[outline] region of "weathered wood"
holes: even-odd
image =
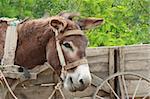
[[[54,86],[53,85],[49,86],[43,86],[43,84],[49,84],[56,83],[53,80],[52,74],[54,73],[49,69],[50,70],[47,70],[43,72],[38,75],[37,79],[29,80],[23,82],[17,85],[17,88],[16,86],[14,93],[15,91],[16,96],[20,98],[18,99],[24,99],[26,97],[28,99],[32,99],[36,98],[37,99],[47,99],[53,90]],[[5,99],[12,99],[10,95],[8,95],[10,96]],[[48,78],[50,79],[47,79]]]
[[[133,72],[141,75],[150,79],[150,70],[127,70],[124,72]],[[139,78],[131,75],[126,75],[125,78],[131,80],[137,80]]]
[[[36,86],[32,87],[33,86],[29,87],[31,86],[23,86],[21,87],[17,87],[15,92],[18,97],[18,99],[48,99],[48,97],[51,93],[53,90],[53,86],[45,87]],[[9,99],[11,99],[10,97]],[[17,91],[18,90],[20,91]]]
[[[131,72],[132,72],[143,75],[144,76],[149,78],[150,76],[150,66],[149,62],[150,58],[150,45],[145,45],[141,46],[130,46],[120,47],[119,49],[119,53],[117,57],[119,57],[117,65],[118,65],[118,71]],[[136,86],[139,79],[140,78],[135,76],[129,75],[127,75],[122,78],[125,78],[125,82],[126,80],[128,84],[127,86],[127,90],[131,92],[129,92],[130,95],[134,93],[135,87]],[[149,85],[145,83],[143,83],[142,86],[140,86],[141,91],[138,90],[138,92],[136,96],[144,96],[146,93],[146,89],[141,87],[144,86],[142,87],[147,86]],[[119,79],[121,93],[124,93],[124,87],[122,85],[121,76]],[[123,95],[122,99],[124,97]],[[129,82],[130,79],[130,84]]]
[[[95,47],[97,48],[88,48],[86,51],[88,57],[97,56],[101,55],[104,56],[104,55],[108,55],[108,50],[110,49],[103,47],[104,48],[100,47]]]
[[[102,79],[97,76],[93,74],[91,74],[92,76],[92,84],[96,86],[99,86],[103,81],[103,79]]]
[[[96,86],[99,86],[103,81],[105,79],[113,74],[115,69],[120,72],[123,71],[127,72],[128,71],[140,74],[148,78],[150,77],[150,55],[149,57],[150,50],[149,52],[150,45],[142,45],[138,46],[134,46],[116,47],[107,47],[91,48],[87,49],[87,56],[90,67],[90,69],[92,73],[92,85],[84,91],[82,92],[69,93],[64,88],[63,91],[68,99],[92,99],[92,96],[96,90]],[[16,86],[14,93],[21,99],[47,99],[55,87],[51,85],[54,85],[57,81],[54,76],[54,75],[53,71],[47,66],[45,64],[42,68],[42,66],[38,66],[38,67],[32,70],[29,71],[32,73],[37,73],[36,77],[38,78],[34,79],[31,79],[23,82]],[[129,92],[130,96],[134,91],[139,78],[138,77],[134,77],[130,75],[125,75],[125,80],[127,84],[127,88]],[[146,82],[142,80],[141,85],[136,96],[140,97],[144,95],[148,92],[150,92],[150,90],[148,90],[150,85],[146,83]],[[110,97],[110,90],[106,84],[103,89],[98,92],[98,95],[106,97]],[[61,99],[60,93],[58,91],[57,93],[53,99]],[[118,50],[119,48],[119,52],[117,54],[117,63],[114,57],[116,53],[115,52],[116,48]],[[116,88],[116,86],[113,86],[113,80],[109,82],[112,87]],[[12,99],[12,97],[8,94],[6,99]],[[116,64],[118,65],[117,70],[116,68]],[[11,75],[15,75],[13,72]],[[54,80],[55,78],[56,82]],[[111,99],[113,98],[108,98]]]
[[[0,67],[3,72],[3,73],[5,76],[6,77],[14,79],[26,79],[23,72],[19,72],[18,70],[20,67],[21,66],[13,65],[4,65],[6,66],[2,66]],[[37,73],[30,73],[31,75],[30,79],[36,79]]]
[[[115,73],[115,68],[114,64],[115,66],[114,59],[114,50],[115,49],[111,48],[109,50],[109,59],[108,57],[109,61],[109,68],[108,72],[109,70],[109,75],[111,75]],[[111,85],[112,89],[115,89],[115,83],[113,79],[109,81],[110,85]],[[114,99],[114,95],[111,90],[110,95],[110,97],[113,99]]]
[[[124,46],[124,50],[123,48],[125,54],[128,53],[135,53],[144,52],[146,52],[144,51],[149,52],[150,48],[150,45],[149,44],[145,44],[143,45],[136,45]]]
[[[146,95],[146,93],[147,95],[149,91],[150,93],[150,83],[146,82],[147,81],[142,80],[139,87],[137,92],[136,97],[141,97]],[[133,95],[134,90],[135,92],[135,88],[137,85],[138,81],[136,80],[126,80],[126,83],[128,88],[129,96]]]
[[[93,74],[95,74],[97,76],[102,79],[106,79],[108,76],[109,78],[109,76],[108,72],[110,71],[104,71],[106,72],[101,71],[103,72],[93,72]]]
[[[150,45],[146,44],[148,45],[131,46],[129,46],[123,47],[122,51],[123,50],[125,54],[125,61],[139,60],[137,61],[141,60],[139,61],[144,60],[150,60]]]
[[[150,69],[149,62],[149,60],[143,60],[137,61],[139,60],[136,60],[132,61],[125,61],[125,68],[124,66],[125,70],[140,70],[138,71],[142,70],[146,70]]]
[[[87,97],[79,98],[81,97],[77,97],[73,99],[92,99],[92,97]]]
[[[98,71],[104,72],[108,72],[108,66],[109,64],[105,62],[102,62],[98,63],[89,63],[90,67],[90,71],[93,72],[100,72]]]
[[[150,53],[134,53],[130,54],[126,54],[125,56],[125,60],[127,61],[136,60],[150,60]]]
[[[88,62],[91,63],[97,63],[104,62],[108,62],[108,56],[91,56],[93,57],[88,57]]]
[[[90,87],[85,90],[81,92],[74,92],[69,95],[73,96],[73,98],[68,98],[71,99],[77,98],[81,97],[79,98],[84,97],[92,96],[95,91],[95,86],[91,85]]]
[[[118,65],[120,70],[118,71],[123,72],[125,71],[124,66],[124,59],[125,55],[124,57],[124,52],[121,46],[119,49],[119,57],[118,55],[119,59],[119,64]],[[119,83],[119,85],[120,89],[119,89],[121,94],[121,98],[124,99],[125,99],[125,92],[122,79],[124,80],[124,76],[120,76],[118,77]]]

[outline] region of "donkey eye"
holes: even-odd
[[[64,46],[66,46],[64,47],[71,49],[69,50],[73,51],[73,48],[70,43],[67,42],[62,45]]]
[[[64,43],[63,45],[67,48],[71,48],[72,49],[71,45],[68,43]]]

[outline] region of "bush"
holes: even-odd
[[[1,0],[0,5],[0,17],[7,17],[26,18],[24,17],[38,18],[42,16],[46,12],[47,12],[51,15],[55,15],[62,11],[79,12],[80,12],[82,16],[80,17],[100,17],[104,18],[105,22],[103,25],[95,29],[91,30],[87,32],[87,36],[88,36],[90,41],[90,45],[89,46],[97,47],[98,46],[112,46],[121,45],[142,44],[146,44],[150,43],[149,20],[150,13],[148,9],[149,7],[150,1],[148,0]]]

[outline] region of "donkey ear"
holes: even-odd
[[[78,22],[78,24],[82,30],[84,30],[92,28],[97,26],[103,23],[104,20],[103,19],[99,19],[98,17],[98,19],[94,18],[88,18],[86,19],[80,19]]]
[[[51,26],[56,29],[60,32],[60,31],[64,31],[65,27],[66,29],[67,23],[64,19],[57,18],[55,18],[51,20],[50,23]]]

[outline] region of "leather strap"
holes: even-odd
[[[10,22],[6,32],[5,44],[4,49],[4,53],[3,57],[1,61],[1,65],[13,65],[14,63],[15,54],[17,43],[18,37],[17,30],[16,32],[17,24],[20,22],[16,21],[18,22],[12,21],[14,22]]]
[[[63,37],[76,35],[84,35],[84,32],[80,30],[68,30],[70,31],[65,31],[67,32],[63,33]]]
[[[85,58],[78,60],[72,63],[70,63],[64,66],[64,70],[66,70],[66,71],[74,68],[78,66],[83,64],[87,64],[88,62],[86,58]]]

